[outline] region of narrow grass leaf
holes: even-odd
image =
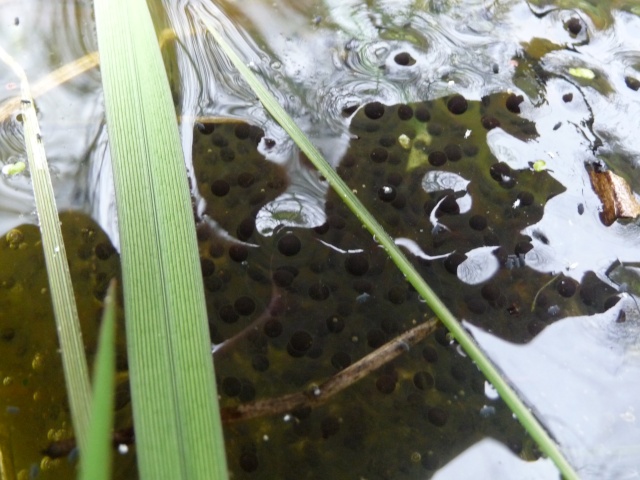
[[[112,280],[107,292],[104,303],[104,310],[100,330],[97,354],[94,367],[93,386],[93,402],[91,408],[91,415],[88,445],[80,457],[80,472],[79,479],[84,480],[107,480],[111,478],[111,433],[114,413],[113,409],[115,389],[115,314],[116,282]]]
[[[87,364],[72,283],[52,185],[45,152],[27,77],[22,67],[0,47],[0,57],[15,73],[20,78],[21,112],[29,167],[40,228],[49,284],[59,340],[66,386],[73,425],[80,449],[84,450],[87,444],[90,413],[91,394]]]
[[[152,20],[145,0],[96,0],[94,4],[111,156],[114,174],[121,252],[128,356],[139,471],[142,479],[220,479],[228,477],[213,367],[204,295],[190,194],[172,98]]]
[[[59,68],[32,84],[31,93],[34,99],[42,95],[83,73],[97,66],[99,62],[99,58],[97,52],[92,52]],[[5,102],[0,107],[0,121],[5,121],[11,114],[15,110],[20,107],[20,98],[13,98]]]
[[[426,302],[496,389],[544,453],[552,459],[566,479],[578,479],[577,475],[559,449],[557,445],[492,363],[458,321],[428,285],[386,232],[373,216],[362,204],[287,113],[278,103],[276,99],[248,67],[219,32],[219,27],[212,22],[208,15],[196,7],[194,12],[258,97],[266,109],[290,136],[339,195],[345,203],[386,250],[394,262]]]

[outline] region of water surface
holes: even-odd
[[[640,93],[629,79],[640,79],[640,20],[635,2],[444,2],[379,1],[253,2],[165,2],[166,18],[159,3],[154,5],[158,25],[172,25],[180,41],[167,47],[167,59],[175,48],[173,77],[186,157],[191,169],[194,117],[223,117],[248,122],[261,128],[276,145],[267,149],[263,140],[258,148],[272,162],[285,168],[288,184],[257,216],[256,226],[266,246],[278,225],[306,229],[325,223],[327,186],[305,162],[283,132],[266,113],[198,21],[199,14],[213,18],[254,71],[260,74],[285,108],[336,168],[353,142],[350,124],[354,109],[376,100],[386,105],[411,104],[460,93],[471,102],[502,91],[524,96],[520,115],[534,123],[538,136],[524,142],[499,128],[490,131],[486,139],[492,155],[512,169],[527,171],[534,162],[544,160],[548,175],[564,190],[544,204],[544,215],[512,235],[528,237],[533,248],[525,253],[532,277],[561,275],[580,283],[588,272],[620,295],[621,301],[603,313],[559,318],[524,346],[494,335],[486,325],[480,330],[474,317],[463,318],[480,343],[530,403],[583,478],[634,478],[638,473],[638,392],[638,270],[640,238],[637,223],[619,220],[607,228],[600,219],[601,204],[591,187],[585,163],[601,162],[626,179],[636,193],[640,188],[635,169],[640,155],[640,140],[635,131],[640,111]],[[37,101],[43,135],[53,174],[59,207],[83,211],[92,216],[118,246],[99,74],[94,68],[41,96]],[[90,7],[86,2],[2,2],[0,41],[22,64],[33,82],[96,48]],[[486,438],[436,473],[436,478],[458,478],[457,464],[483,478],[494,478],[502,461],[511,466],[501,477],[558,478],[548,460],[525,463],[500,444]],[[28,172],[0,180],[0,230],[5,232],[23,223],[36,223]],[[0,162],[4,164],[25,158],[15,111],[1,122]],[[408,478],[425,478],[434,472],[411,460],[411,452],[425,453],[421,446],[398,447],[398,465],[410,465],[401,473]],[[288,468],[282,460],[262,460],[267,451],[259,425],[253,433],[241,430],[233,435],[258,438],[262,468]],[[241,461],[246,444],[241,441],[229,449],[230,462],[240,475],[252,476]],[[5,68],[0,74],[1,100],[9,100],[16,92],[13,75]],[[211,204],[202,190],[193,189],[203,214]],[[583,68],[595,73],[592,80],[571,75],[571,68]],[[378,478],[400,478],[399,470],[391,469]],[[304,378],[287,379],[293,385],[304,385]],[[32,452],[33,464],[39,463],[39,452]],[[192,170],[193,185],[200,184]]]

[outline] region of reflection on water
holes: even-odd
[[[36,102],[42,134],[50,165],[59,208],[87,208],[89,198],[87,173],[92,167],[89,152],[101,127],[103,113],[101,103],[100,78],[96,69],[91,69],[39,97]],[[57,69],[96,50],[91,7],[84,2],[63,1],[59,2],[7,1],[0,4],[2,27],[0,31],[0,43],[23,67],[32,85]],[[4,231],[23,222],[36,223],[35,207],[29,182],[24,178],[7,178],[3,176],[0,180],[0,194],[3,202],[0,211],[0,230]],[[0,122],[0,165],[18,158],[26,160],[21,131],[15,111]],[[0,71],[0,102],[6,103],[19,93],[18,81],[9,69],[3,67]],[[27,170],[23,176],[29,178]]]
[[[616,323],[620,310],[616,308],[601,316],[571,318],[550,327],[524,349],[501,341],[479,330],[472,328],[474,334],[484,348],[489,350],[508,376],[516,381],[524,379],[519,387],[551,427],[555,437],[564,447],[569,460],[578,470],[583,478],[633,478],[638,473],[638,404],[634,397],[640,389],[640,363],[638,359],[640,336],[638,309],[630,302],[621,308],[631,311],[625,323]]]
[[[627,179],[635,192],[640,191],[640,181],[634,171],[640,157],[640,137],[636,133],[640,109],[640,93],[632,88],[640,77],[640,13],[634,0],[603,2],[581,0],[488,2],[483,0],[458,2],[436,1],[228,1],[213,3],[195,0],[165,3],[168,21],[178,33],[176,48],[181,83],[179,108],[183,117],[184,152],[191,152],[192,126],[187,119],[197,116],[224,116],[257,124],[277,146],[264,151],[269,159],[286,167],[291,186],[258,216],[266,230],[274,229],[274,218],[289,226],[322,223],[325,183],[308,169],[280,128],[266,114],[249,89],[198,22],[198,14],[213,16],[234,46],[333,165],[338,166],[350,142],[349,118],[358,106],[374,101],[390,104],[420,101],[458,93],[475,100],[492,93],[511,90],[526,97],[521,114],[534,122],[540,138],[524,143],[496,129],[487,139],[493,155],[514,169],[527,169],[532,162],[545,160],[550,175],[566,189],[547,203],[541,220],[520,232],[529,237],[533,250],[527,252],[528,266],[544,274],[562,273],[579,281],[588,270],[610,283],[604,272],[615,261],[640,262],[640,231],[632,221],[604,227],[599,219],[600,202],[591,189],[584,163],[599,160]],[[627,329],[638,322],[633,301],[625,299],[620,307],[629,310],[626,324],[614,324],[612,313],[560,322],[546,330],[531,346],[515,347],[482,340],[485,346],[541,413],[550,430],[561,440],[585,478],[615,478],[638,469],[637,455],[627,452],[637,423],[627,414],[638,408],[638,387],[625,372],[638,368],[638,356],[621,348],[617,327]],[[59,207],[79,209],[91,213],[116,240],[112,190],[98,72],[94,69],[45,94],[37,102],[45,145],[52,168]],[[90,7],[83,2],[8,1],[0,3],[0,43],[22,63],[32,82],[96,48]],[[36,221],[27,171],[13,178],[0,177],[0,231],[5,232],[15,225]],[[24,158],[20,126],[13,115],[0,123],[0,165]],[[486,281],[485,254],[466,264],[469,283]],[[10,72],[0,68],[0,102],[16,94]],[[544,374],[529,383],[532,372],[510,370],[523,359]],[[590,393],[576,398],[570,390],[558,397],[556,385],[573,385]],[[590,81],[571,76],[569,68],[589,68],[596,76]],[[568,341],[584,349],[572,355],[559,356]],[[593,340],[594,323],[609,332]],[[631,272],[630,293],[637,295],[637,278]],[[614,390],[618,404],[610,404],[605,393]],[[593,370],[583,370],[579,359],[593,363]],[[594,449],[611,455],[586,454]],[[587,428],[579,415],[590,417]],[[203,195],[193,192],[203,206]]]

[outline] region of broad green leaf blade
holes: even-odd
[[[370,232],[386,250],[393,261],[463,348],[493,385],[544,453],[551,458],[566,479],[578,479],[577,474],[560,451],[556,444],[531,412],[472,338],[424,280],[386,232],[373,216],[363,205],[281,106],[270,92],[248,67],[220,33],[207,14],[195,6],[193,10],[202,23],[253,90],[266,109],[291,137],[347,205]]]
[[[95,0],[95,10],[110,146],[115,182],[122,265],[128,354],[139,469],[142,478],[180,480],[227,478],[227,469],[212,361],[206,311],[189,188],[172,99],[151,17],[144,0]]]
[[[90,414],[91,395],[88,370],[73,288],[52,185],[45,152],[35,110],[26,75],[21,66],[0,47],[0,57],[15,73],[20,79],[21,89],[21,107],[25,141],[40,228],[49,284],[59,340],[66,385],[74,430],[81,450],[85,449],[88,439],[88,429]]]
[[[80,480],[107,480],[111,478],[111,432],[114,412],[115,378],[115,311],[116,283],[113,279],[107,291],[105,299],[97,353],[94,369],[93,388],[93,403],[92,403],[88,445],[80,457]]]

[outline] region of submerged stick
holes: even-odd
[[[214,360],[225,357],[229,353],[230,353],[238,342],[246,337],[253,332],[257,332],[278,310],[282,309],[282,295],[274,285],[272,292],[272,296],[269,304],[261,314],[249,325],[232,337],[217,345],[215,347],[212,354]]]
[[[363,378],[377,369],[406,352],[412,347],[434,332],[439,322],[431,319],[415,327],[400,335],[333,376],[318,386],[310,390],[285,395],[275,398],[265,399],[232,407],[222,408],[221,413],[222,420],[225,424],[243,421],[263,416],[282,414],[303,406],[315,407],[327,402],[330,398]],[[53,458],[58,458],[68,455],[76,446],[75,437],[51,443],[42,453]],[[113,445],[134,443],[133,428],[129,428],[114,431],[112,437]]]
[[[289,394],[279,397],[260,400],[231,407],[221,408],[221,415],[224,423],[229,423],[247,420],[258,417],[285,413],[297,408],[306,406],[313,407],[321,405],[335,395],[408,350],[434,331],[438,323],[436,320],[429,320],[404,333],[364,357],[311,390]]]

